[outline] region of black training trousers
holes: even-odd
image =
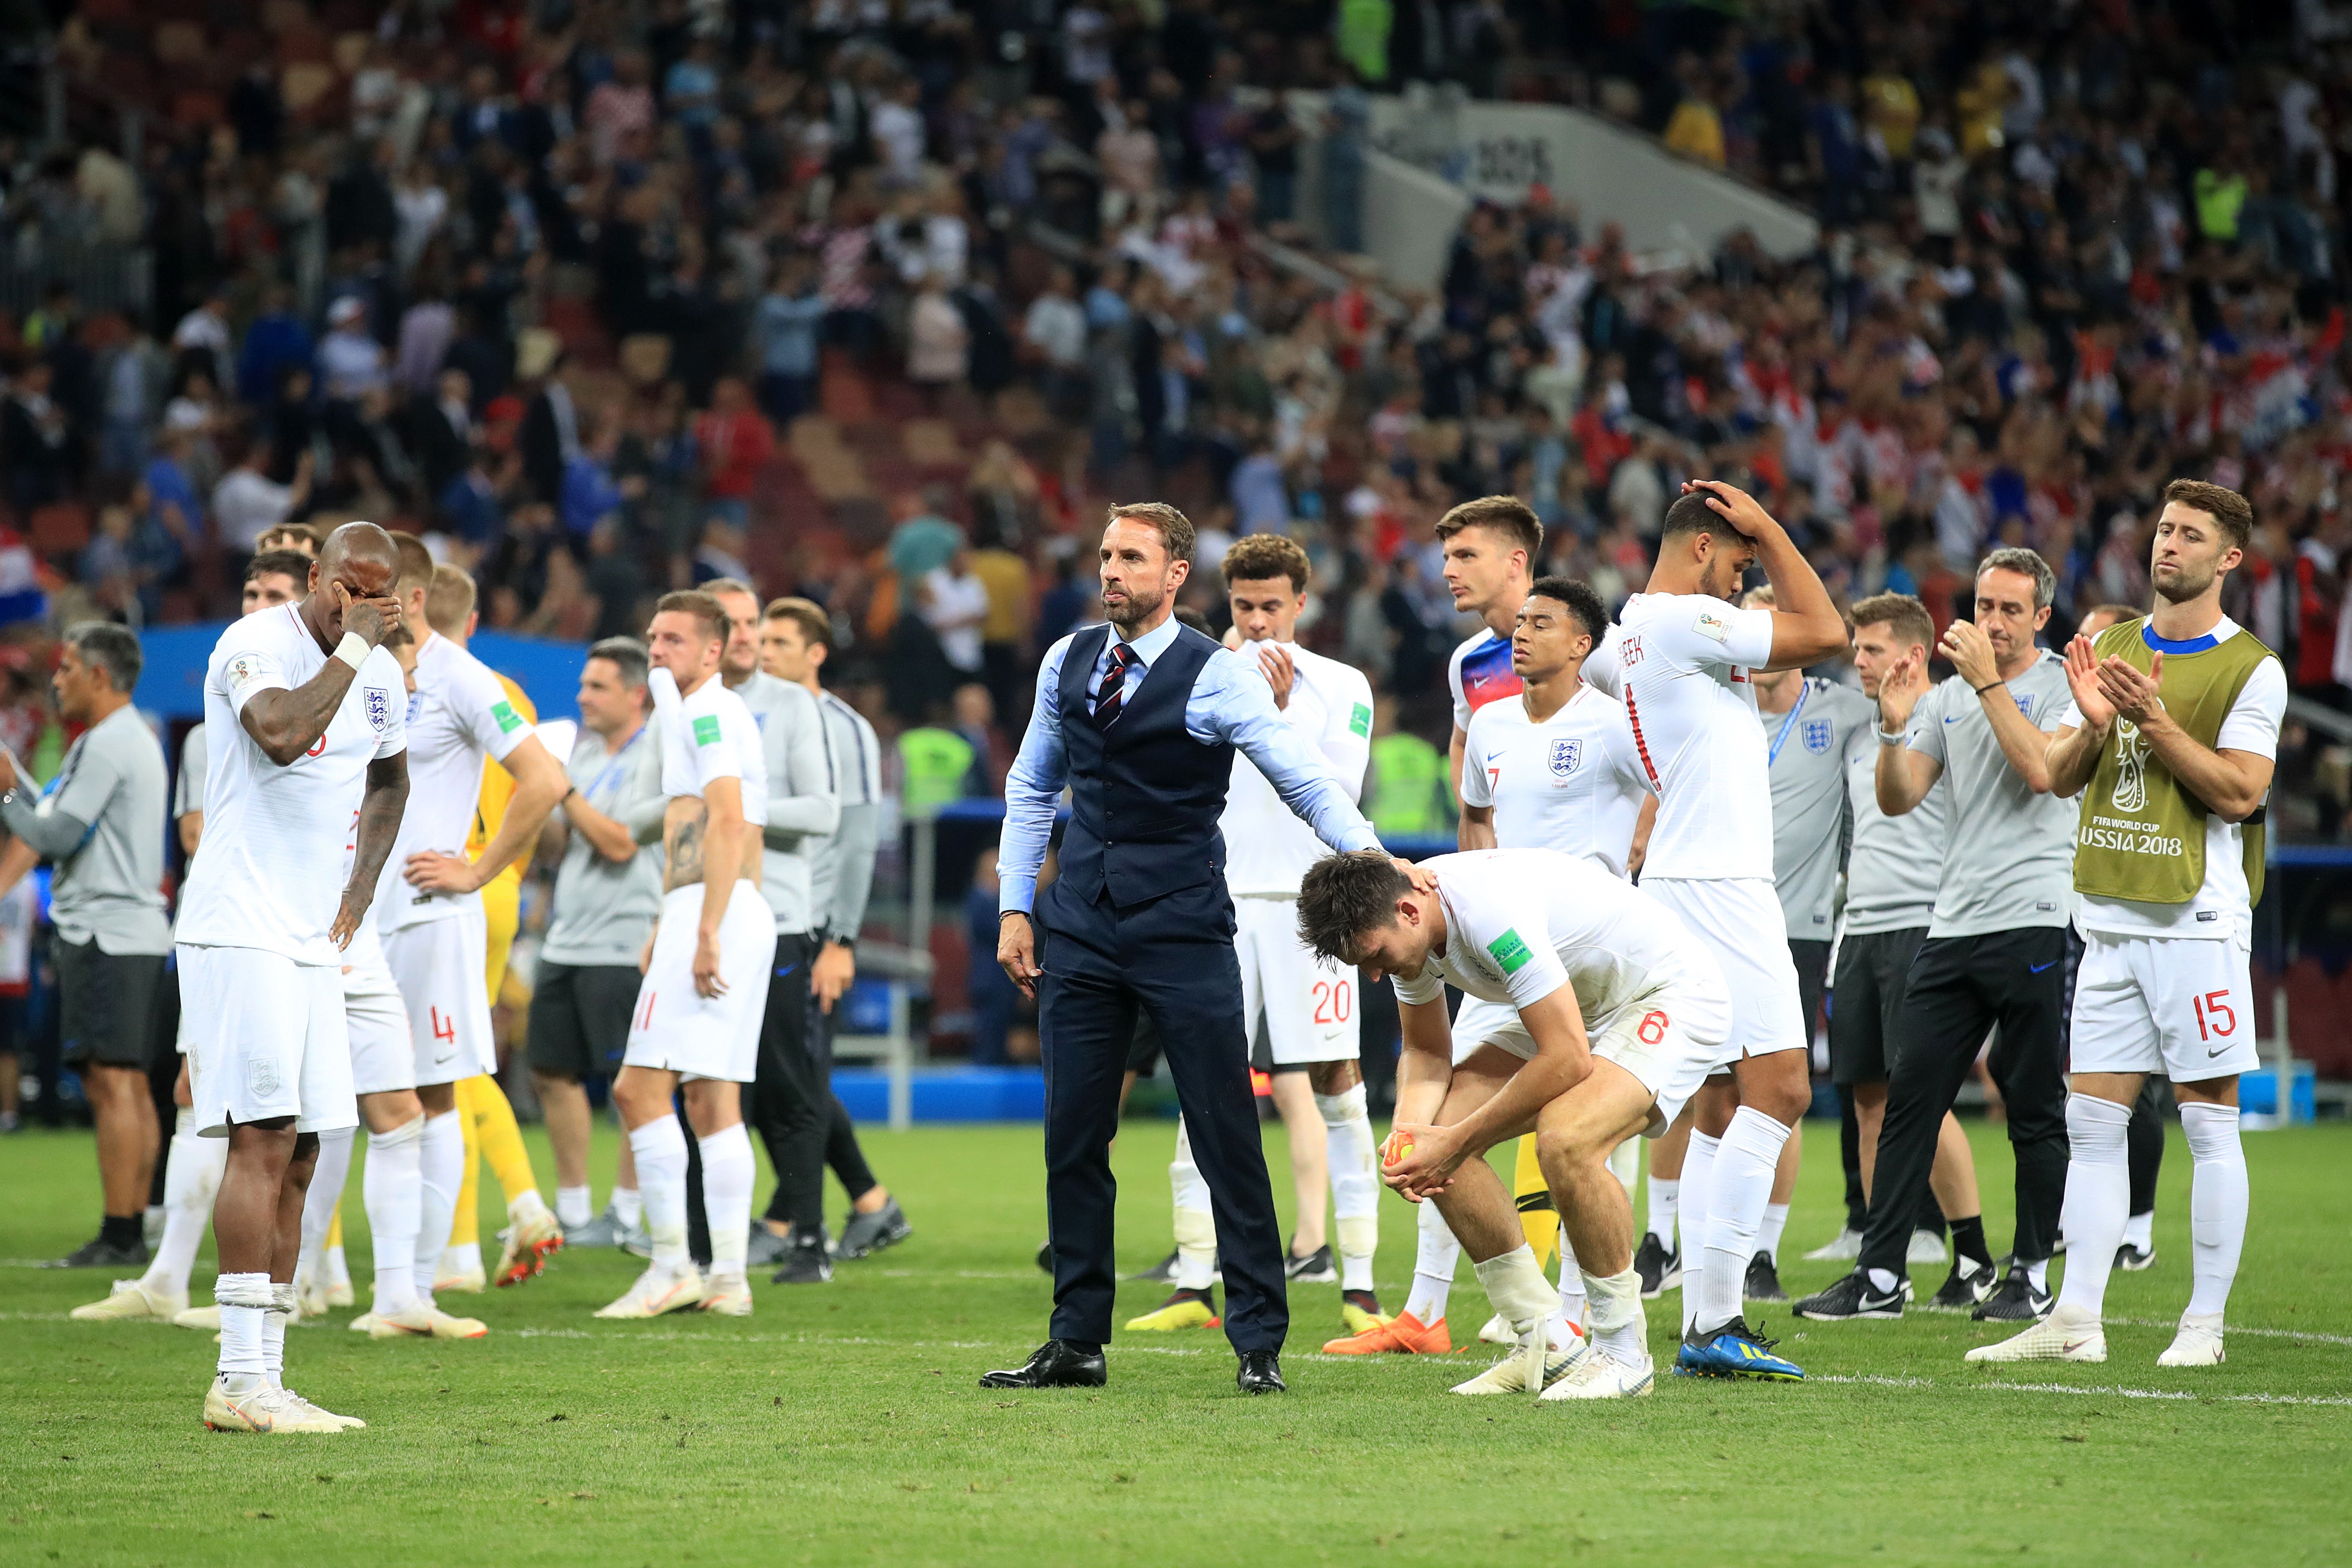
[[[2065,932],[2060,927],[2028,927],[1972,936],[1929,939],[1923,943],[1910,970],[1872,1186],[1872,1199],[1859,1266],[1903,1274],[1910,1235],[1924,1201],[1940,1126],[1990,1030],[1996,1030],[1988,1066],[2003,1096],[2016,1166],[2015,1258],[2021,1264],[2044,1261],[2052,1255],[2069,1156],[2064,1116]]]

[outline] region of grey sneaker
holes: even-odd
[[[887,1200],[883,1207],[871,1213],[852,1212],[845,1220],[840,1238],[833,1249],[835,1257],[845,1260],[859,1259],[896,1245],[911,1235],[911,1227],[895,1197]]]
[[[564,1240],[567,1248],[617,1248],[621,1246],[624,1229],[614,1211],[609,1207],[582,1226],[564,1228]]]
[[[641,1217],[637,1222],[622,1231],[618,1244],[626,1254],[649,1260],[653,1254],[649,1232]]]
[[[747,1267],[773,1267],[783,1261],[792,1246],[788,1239],[776,1234],[762,1221],[755,1219],[751,1228],[745,1259]]]

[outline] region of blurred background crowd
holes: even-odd
[[[2352,434],[2344,309],[2352,150],[2352,10],[2340,5],[1835,0],[53,0],[10,10],[0,108],[0,737],[27,755],[40,743],[48,632],[93,613],[147,626],[229,614],[252,543],[276,522],[363,517],[417,530],[479,579],[485,626],[569,641],[638,630],[658,591],[725,574],[819,601],[835,619],[841,683],[925,790],[997,791],[1043,647],[1093,614],[1092,546],[1106,501],[1167,498],[1201,527],[1196,607],[1223,626],[1214,566],[1233,538],[1273,528],[1298,538],[1318,573],[1304,639],[1370,673],[1383,698],[1371,798],[1385,832],[1445,834],[1444,664],[1460,636],[1431,528],[1461,498],[1515,491],[1548,522],[1547,570],[1588,578],[1612,601],[1641,585],[1664,507],[1686,475],[1726,476],[1761,493],[1842,598],[1906,589],[1948,620],[1987,548],[2029,545],[2058,570],[2053,643],[2093,603],[2145,601],[2147,543],[2164,482],[2202,476],[2250,494],[2259,530],[2230,608],[2284,657],[2297,695],[2273,820],[2293,836],[2336,838],[2345,816]],[[1377,101],[1545,103],[1585,109],[1819,225],[1809,246],[1769,247],[1748,232],[1638,247],[1563,168],[1466,208],[1433,277],[1385,276],[1366,230]]]

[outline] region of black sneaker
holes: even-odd
[[[2054,1301],[2051,1291],[2034,1289],[2024,1267],[2013,1267],[1993,1292],[1970,1312],[1973,1320],[1990,1322],[2039,1322],[2050,1314]]]
[[[2145,1250],[2127,1242],[2118,1247],[2113,1265],[2116,1270],[2126,1271],[2141,1271],[2151,1268],[2156,1260],[2156,1253],[2152,1245]]]
[[[1296,1283],[1315,1283],[1336,1282],[1339,1277],[1331,1249],[1327,1244],[1303,1258],[1294,1253],[1286,1253],[1285,1271],[1286,1281]]]
[[[1679,1287],[1682,1272],[1679,1251],[1668,1252],[1660,1238],[1654,1232],[1644,1235],[1636,1254],[1635,1266],[1640,1281],[1642,1300],[1654,1300],[1665,1291]]]
[[[1035,1256],[1035,1261],[1038,1269],[1051,1275],[1054,1271],[1054,1265],[1051,1244],[1050,1240],[1041,1244]]]
[[[1759,1251],[1754,1256],[1747,1271],[1743,1288],[1744,1300],[1767,1302],[1786,1302],[1790,1298],[1778,1278],[1776,1263],[1769,1252]]]
[[[839,1259],[859,1259],[898,1244],[911,1235],[911,1227],[896,1198],[891,1197],[880,1209],[868,1213],[851,1212],[833,1252]]]
[[[831,1282],[833,1271],[824,1237],[821,1231],[816,1237],[795,1240],[790,1248],[782,1265],[771,1278],[773,1284],[799,1284]]]
[[[149,1249],[143,1241],[117,1242],[100,1235],[61,1259],[48,1260],[42,1267],[59,1269],[97,1268],[144,1268],[150,1260]]]
[[[755,1220],[750,1234],[746,1254],[746,1267],[774,1267],[786,1261],[793,1245],[790,1239],[771,1230],[764,1222]]]
[[[1791,1307],[1792,1316],[1816,1321],[1844,1321],[1856,1319],[1899,1320],[1904,1312],[1905,1294],[1900,1286],[1894,1291],[1881,1292],[1873,1286],[1865,1272],[1858,1270],[1838,1280],[1829,1288],[1814,1295],[1796,1301]]]
[[[1972,1311],[1982,1304],[1992,1292],[1999,1276],[1991,1262],[1974,1263],[1964,1256],[1956,1255],[1946,1281],[1926,1305],[1929,1310],[1957,1312]]]

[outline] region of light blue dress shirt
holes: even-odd
[[[1377,835],[1322,758],[1283,720],[1263,673],[1241,655],[1222,647],[1207,660],[1187,697],[1186,732],[1203,744],[1231,743],[1259,768],[1283,800],[1326,843],[1339,852],[1380,848]],[[1000,912],[1031,912],[1067,768],[1059,704],[1061,669],[1074,633],[1055,643],[1041,664],[1032,720],[1006,781],[1006,816],[999,848]],[[1136,660],[1126,672],[1120,700],[1130,701],[1151,664],[1170,650],[1181,629],[1174,618],[1127,643]],[[1104,644],[1086,684],[1090,706],[1110,665],[1116,632]]]

